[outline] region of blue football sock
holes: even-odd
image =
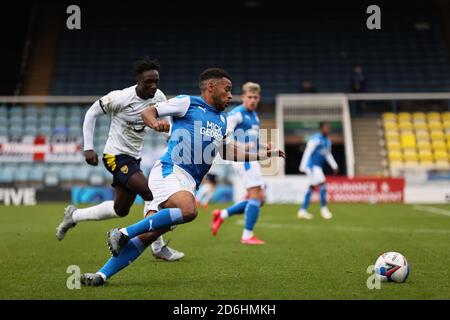
[[[246,207],[248,202],[249,201],[245,200],[235,204],[227,209],[228,215],[229,216],[237,214],[241,214],[244,213]]]
[[[142,220],[137,223],[126,228],[129,237],[132,238],[152,230],[156,230],[172,226],[178,224],[182,224],[184,221],[180,208],[167,208],[162,210]]]
[[[260,200],[254,199],[249,199],[247,205],[245,209],[245,229],[248,230],[252,231],[253,230],[258,218],[261,204]]]
[[[327,204],[327,198],[326,196],[327,190],[325,185],[322,185],[320,188],[320,199],[321,207],[325,207]]]
[[[311,199],[312,194],[313,192],[313,188],[311,187],[310,186],[305,194],[305,195],[303,203],[301,207],[301,209],[306,210],[309,206]]]
[[[141,240],[137,237],[130,240],[127,244],[120,252],[118,256],[110,258],[106,263],[98,272],[104,275],[109,278],[127,266],[141,255],[145,248],[145,247]]]

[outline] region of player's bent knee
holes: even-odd
[[[129,212],[129,208],[114,207],[114,210],[117,215],[121,217],[123,217],[127,216]]]
[[[180,208],[181,209],[184,221],[185,222],[189,222],[193,220],[197,217],[198,213],[197,208],[196,210],[195,206],[190,207]]]

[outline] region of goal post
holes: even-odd
[[[279,132],[279,139],[281,148],[285,148],[285,126],[290,123],[301,122],[336,121],[342,122],[343,135],[347,174],[350,178],[354,176],[354,157],[353,142],[350,113],[348,100],[346,94],[279,94],[276,98],[276,121]],[[281,176],[285,174],[284,162],[280,171]]]

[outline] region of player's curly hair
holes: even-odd
[[[160,69],[160,65],[158,60],[156,59],[152,59],[147,56],[145,56],[134,62],[133,67],[134,71],[137,76],[141,74],[145,71],[151,70],[155,70],[159,71]]]
[[[199,79],[199,84],[200,90],[203,90],[207,81],[213,79],[219,79],[226,78],[232,81],[231,77],[224,69],[218,68],[209,68],[207,69],[206,69],[200,74]]]

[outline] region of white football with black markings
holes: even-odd
[[[390,282],[402,283],[406,281],[408,277],[410,272],[408,263],[405,257],[401,254],[397,252],[388,252],[382,254],[377,260],[375,264],[375,272],[377,276],[381,281]]]

